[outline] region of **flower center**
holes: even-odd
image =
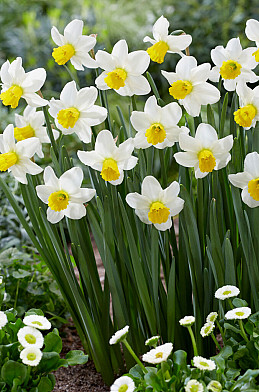
[[[155,357],[158,358],[163,358],[163,352],[160,352],[156,353]]]
[[[118,392],[126,392],[128,389],[128,385],[126,384],[124,384],[120,386],[118,390]]]
[[[169,47],[167,43],[163,41],[159,41],[147,49],[147,53],[148,53],[152,61],[156,62],[160,64],[164,61],[164,58],[166,54],[169,49]]]
[[[149,213],[148,214],[148,218],[152,223],[157,224],[165,223],[168,219],[170,212],[169,208],[168,208],[162,203],[158,201],[151,204]]]
[[[235,122],[239,125],[243,127],[249,127],[252,125],[252,121],[254,118],[257,112],[256,108],[251,104],[250,104],[240,108],[234,112],[234,116]]]
[[[205,149],[201,151],[200,151],[198,155],[199,163],[199,167],[201,172],[212,172],[216,164],[216,161],[214,156],[210,150]]]
[[[18,157],[16,153],[14,152],[9,152],[0,155],[0,171],[5,171],[9,168],[17,163],[18,159]]]
[[[251,55],[255,56],[255,59],[258,63],[259,61],[259,48]]]
[[[72,107],[58,111],[57,119],[60,125],[67,129],[68,128],[73,128],[79,117],[80,113],[76,108]]]
[[[237,311],[234,313],[238,316],[243,316],[244,314],[245,313],[241,311],[240,313],[240,311]]]
[[[53,193],[52,192],[48,199],[48,204],[51,209],[52,210],[56,211],[60,211],[66,209],[68,205],[69,201],[69,197],[67,193],[65,191],[61,190]],[[34,322],[35,324],[38,322]]]
[[[126,71],[125,70],[120,68],[116,68],[116,69],[108,73],[104,80],[107,85],[112,89],[118,90],[120,88],[125,86],[125,82],[127,75]]]
[[[151,145],[155,145],[164,141],[166,137],[166,133],[164,128],[161,124],[157,123],[154,123],[147,129],[145,135],[147,138],[147,142],[153,144]]]
[[[259,178],[251,180],[248,183],[248,191],[250,195],[254,200],[259,201]]]
[[[241,74],[241,70],[242,66],[237,62],[233,60],[227,60],[229,61],[224,61],[220,69],[220,73],[223,79],[234,79]]]
[[[105,181],[110,181],[117,180],[120,176],[120,172],[119,172],[117,163],[114,159],[110,158],[108,158],[104,160],[101,173],[100,173],[102,177]]]
[[[40,326],[44,326],[43,325],[41,322],[37,321],[32,321],[31,324],[35,324]]]
[[[3,91],[0,95],[0,98],[5,106],[11,105],[11,108],[16,108],[23,93],[23,89],[19,86],[18,85],[14,85],[9,88],[9,89],[4,92]]]
[[[30,334],[26,334],[25,336],[25,340],[30,344],[34,344],[36,343],[36,339],[34,335]]]
[[[34,353],[28,353],[27,355],[27,359],[30,361],[34,361],[36,358],[36,354]]]
[[[210,326],[206,326],[208,327],[205,327],[204,332],[206,334],[210,331],[211,327]]]
[[[190,392],[199,392],[199,385],[192,385],[190,389]]]
[[[75,51],[74,47],[70,44],[67,44],[60,47],[56,48],[53,49],[52,55],[54,59],[59,65],[63,65],[73,57],[75,53]]]
[[[33,137],[35,134],[34,129],[29,125],[27,125],[27,126],[19,128],[20,127],[15,127],[14,130],[14,136],[17,141],[21,141],[26,139],[29,138]]]
[[[231,294],[231,291],[229,289],[228,291],[224,291],[223,294],[223,295],[227,295]]]
[[[200,365],[201,365],[205,367],[209,367],[209,366],[206,362],[202,361],[201,360]]]
[[[191,82],[187,81],[177,80],[179,81],[174,82],[169,89],[169,94],[173,96],[173,98],[178,99],[183,99],[189,94],[190,94],[193,88]]]

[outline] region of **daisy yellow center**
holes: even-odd
[[[9,168],[17,163],[18,159],[18,157],[16,153],[14,152],[9,152],[0,155],[0,171],[5,171]]]
[[[173,96],[173,98],[178,99],[183,99],[189,94],[190,94],[193,88],[192,83],[188,81],[179,80],[175,82],[174,82],[169,89],[169,94]]]
[[[251,55],[255,56],[255,59],[258,63],[259,61],[259,48]]]
[[[149,213],[148,214],[148,218],[152,223],[157,224],[165,223],[168,219],[170,212],[169,208],[168,208],[162,203],[158,201],[151,204]]]
[[[56,211],[60,211],[66,209],[68,205],[69,201],[69,197],[67,193],[65,191],[61,190],[56,192],[51,193],[51,194],[48,199],[48,204],[51,209],[52,210]],[[35,324],[37,323],[35,322],[34,322]]]
[[[156,353],[155,357],[158,358],[163,358],[163,352],[160,352]]]
[[[200,365],[205,367],[209,367],[208,363],[207,363],[203,361],[202,362],[201,360]]]
[[[73,46],[74,45],[68,44],[53,49],[52,55],[57,64],[62,65],[69,61],[75,54],[75,50]]]
[[[199,168],[201,172],[212,172],[216,164],[216,161],[214,156],[210,150],[205,149],[201,151],[200,151],[198,155],[199,163]]]
[[[126,392],[128,389],[128,385],[126,384],[124,384],[120,386],[118,390],[118,392]]]
[[[209,327],[208,325],[206,328],[205,326],[204,332],[205,334],[209,333],[209,332],[211,329],[210,325]]]
[[[117,163],[114,159],[110,158],[108,158],[104,160],[101,173],[100,173],[102,177],[105,181],[111,181],[118,180],[120,176],[120,174]]]
[[[259,178],[251,180],[248,183],[248,191],[250,195],[254,200],[259,201]]]
[[[26,139],[29,138],[33,137],[35,134],[34,129],[29,125],[27,125],[27,126],[19,128],[20,127],[15,127],[14,130],[14,136],[17,141],[21,141]]]
[[[155,145],[164,141],[166,137],[166,133],[164,128],[161,124],[157,123],[154,123],[147,129],[145,135],[147,138],[147,142],[153,144],[151,145]]]
[[[242,66],[237,62],[233,60],[227,60],[229,61],[224,61],[220,69],[220,73],[223,79],[234,79],[241,74],[241,70]]]
[[[231,294],[231,291],[229,290],[226,291],[225,292],[224,290],[223,295],[227,295]]]
[[[23,93],[23,89],[19,86],[18,85],[14,85],[9,88],[9,89],[4,92],[3,91],[0,95],[0,98],[5,106],[11,105],[11,108],[16,108]]]
[[[120,88],[125,86],[125,82],[127,75],[126,71],[124,69],[120,68],[116,68],[116,69],[108,73],[104,80],[107,85],[112,89],[118,90]]]
[[[234,313],[238,316],[244,316],[244,312],[240,311],[242,312],[238,311]]]
[[[199,385],[192,385],[190,388],[190,392],[199,392]]]
[[[59,111],[57,115],[57,119],[60,125],[67,129],[69,128],[73,128],[75,125],[80,115],[80,113],[76,108],[72,107],[65,109]]]
[[[30,361],[34,361],[36,358],[36,354],[34,353],[28,353],[27,355],[27,359]]]
[[[36,343],[36,339],[34,335],[30,334],[26,334],[25,337],[25,341],[26,339],[27,343],[31,344],[35,344]]]
[[[234,112],[234,116],[235,122],[239,125],[243,127],[250,127],[255,116],[257,112],[256,108],[251,104],[250,104],[241,108]]]
[[[148,53],[152,61],[159,63],[159,64],[163,63],[165,55],[169,49],[169,47],[167,43],[163,41],[159,41],[147,49],[147,53]]]
[[[37,321],[32,321],[31,324],[36,324],[34,325],[42,326],[43,324],[41,322]]]

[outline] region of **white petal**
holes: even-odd
[[[62,174],[59,180],[60,182],[61,188],[68,192],[68,194],[72,194],[76,192],[81,185],[83,180],[83,172],[81,168],[77,167],[73,167]]]
[[[120,161],[124,161],[124,160],[129,158],[131,155],[134,149],[134,143],[133,138],[130,138],[120,144],[116,152],[116,160],[120,162]]]
[[[130,119],[131,122],[133,126],[136,131],[145,131],[149,128],[150,124],[150,123],[148,120],[146,113],[141,112],[137,111],[133,111],[131,116]]]
[[[81,128],[77,127],[75,131],[75,132],[79,138],[79,139],[85,143],[89,143],[91,142],[91,138],[92,134],[91,127],[87,125],[85,125]],[[84,123],[83,120],[82,123]]]
[[[131,156],[129,159],[124,162],[123,166],[123,170],[130,170],[134,168],[137,164],[138,162],[138,158],[134,156]]]
[[[185,133],[181,133],[179,137],[179,143],[182,150],[189,151],[196,153],[198,153],[202,148],[202,144],[200,140],[196,139]]]
[[[212,149],[213,153],[214,153],[216,157],[218,153],[221,154],[230,151],[233,146],[233,135],[228,135],[228,136],[223,138],[219,140],[215,143],[215,147],[213,144]]]
[[[75,56],[71,57],[70,61],[72,65],[73,65],[76,70],[78,70],[83,71],[84,69],[80,56],[74,55]]]
[[[223,79],[223,83],[224,87],[227,91],[234,91],[236,87],[237,82],[236,79]]]
[[[95,83],[98,89],[103,90],[107,90],[111,88],[106,84],[107,83],[103,80],[107,77],[107,72],[106,71],[102,72],[95,80]]]
[[[107,52],[102,50],[98,50],[95,56],[97,63],[99,64],[100,68],[104,69],[107,71],[111,71],[115,69],[116,67],[115,62],[111,54],[107,53]]]
[[[162,200],[164,204],[170,203],[172,201],[170,200],[175,200],[178,195],[180,191],[180,186],[178,182],[177,181],[173,181],[163,192],[163,196]]]
[[[152,176],[146,176],[143,181],[142,184],[142,195],[146,196],[149,200],[153,201],[157,201],[162,190],[162,188],[160,184],[156,178]]]
[[[77,97],[77,90],[75,81],[72,81],[66,84],[61,92],[60,96],[60,100],[64,102],[67,106],[68,107],[73,107],[76,101]]]
[[[10,74],[9,75],[9,70],[10,64],[8,60],[4,63],[3,64],[1,68],[0,75],[0,76],[3,83],[9,86],[12,84],[12,78]]]
[[[164,231],[171,228],[172,224],[172,220],[170,215],[168,219],[165,223],[159,224],[154,224],[155,228],[160,231]]]
[[[44,171],[44,176],[43,174],[45,185],[46,185],[50,187],[57,189],[55,190],[60,190],[59,181],[55,174],[53,168],[49,166],[47,166]]]
[[[138,50],[140,51],[135,51],[130,53],[128,56],[127,62],[126,71],[130,72],[132,75],[136,75],[136,76],[144,73],[147,69],[149,65],[150,61],[150,57],[146,51],[144,51]]]
[[[210,72],[209,79],[213,82],[218,82],[220,77],[220,75],[219,71],[220,71],[219,67],[215,66],[215,68],[214,66]]]
[[[174,154],[174,157],[177,163],[182,166],[187,167],[194,167],[198,160],[197,156],[198,155],[192,152],[178,152]]]
[[[179,80],[179,78],[177,74],[173,72],[169,72],[165,71],[162,70],[161,72],[164,77],[166,78],[170,85],[171,85],[178,80]]]
[[[170,213],[172,216],[176,216],[177,215],[181,212],[184,207],[184,200],[178,197],[174,198],[176,199],[171,199],[168,203],[167,207],[170,208]]]
[[[130,95],[128,96],[137,95],[144,95],[148,94],[151,90],[151,88],[146,78],[142,75],[136,76],[130,75],[126,80],[127,86],[128,84],[129,92],[126,94],[120,94],[123,95]],[[119,91],[125,88],[123,87],[116,92],[121,93],[121,91]]]
[[[83,65],[88,68],[95,69],[99,67],[99,66],[98,62],[94,59],[87,53],[85,53],[77,52],[77,57],[79,58],[80,56],[80,59]]]
[[[106,108],[95,105],[89,109],[85,111],[87,112],[81,113],[80,118],[82,118],[83,121],[87,121],[87,124],[91,126],[97,125],[103,122],[107,117],[107,110]]]
[[[259,201],[257,201],[251,197],[248,191],[248,189],[247,187],[243,189],[241,195],[243,202],[249,206],[250,208],[254,208],[259,206]]]
[[[217,47],[211,50],[211,56],[212,60],[217,67],[221,67],[223,62],[227,60],[226,51],[224,47],[222,46],[217,46]]]
[[[38,68],[26,73],[26,77],[22,84],[22,87],[24,91],[24,95],[26,93],[36,92],[41,89],[41,88],[45,82],[46,78],[46,72],[44,68]]]
[[[29,158],[25,157],[21,158],[16,166],[18,165],[22,167],[23,167],[24,171],[32,175],[36,175],[42,172],[43,170],[42,168],[35,163],[30,160]]]
[[[48,199],[51,193],[53,193],[53,187],[48,186],[44,185],[40,185],[36,186],[36,191],[39,198],[46,204],[48,204]]]
[[[103,158],[102,158],[94,151],[78,151],[77,154],[81,162],[87,166],[89,166],[96,170],[97,170],[101,171],[102,169]]]
[[[153,27],[153,35],[156,41],[164,40],[168,35],[169,23],[169,21],[162,15],[155,23]]]
[[[98,96],[98,92],[96,88],[93,86],[89,87],[87,87],[80,89],[78,93],[76,94],[77,96],[75,102],[77,108],[81,111],[85,110],[94,105],[95,102]]]
[[[248,39],[252,41],[259,42],[259,23],[257,20],[253,19],[249,19],[248,21],[247,19],[245,33]]]
[[[20,85],[23,81],[25,78],[25,72],[22,66],[22,59],[21,57],[17,57],[10,65],[8,72],[12,78],[12,84],[15,84]]]
[[[27,104],[34,107],[40,107],[48,105],[48,101],[42,98],[36,93],[32,92],[30,93],[26,92],[28,93],[23,93],[22,97],[26,100]]]
[[[79,40],[77,39],[82,35],[83,27],[83,21],[81,20],[75,19],[72,21],[65,27],[64,32],[64,36],[67,41],[73,43]]]
[[[179,104],[183,105],[185,109],[190,116],[195,117],[199,116],[201,109],[201,104],[199,100],[197,98],[192,92],[184,98],[179,100]]]
[[[96,192],[96,190],[94,189],[84,188],[80,188],[76,194],[72,195],[70,195],[70,201],[74,203],[85,203],[89,201],[95,196]]]
[[[133,140],[134,140],[134,147],[138,149],[142,148],[143,149],[150,147],[152,144],[147,142],[147,139],[145,135],[145,131],[143,132],[138,132]]]
[[[248,154],[247,155],[244,162],[244,171],[248,172],[249,173],[254,177],[252,178],[259,178],[259,155],[257,152],[253,152]]]
[[[103,130],[97,135],[95,147],[95,151],[101,156],[105,158],[112,157],[116,148],[116,146],[111,132],[107,130]]]
[[[177,64],[176,67],[176,73],[181,80],[190,80],[191,70],[197,66],[197,62],[195,58],[192,56],[186,56],[182,58],[181,58]]]
[[[152,224],[152,223],[148,218],[149,207],[146,209],[135,209],[135,213],[142,222],[146,224]]]
[[[58,30],[54,25],[51,30],[51,35],[52,39],[55,43],[55,44],[59,46],[63,46],[64,44],[64,39],[63,37],[59,32]]]
[[[28,183],[26,176],[26,172],[23,167],[19,167],[19,165],[13,165],[12,167],[7,170],[10,171],[11,171],[13,175],[16,179],[18,181],[22,183],[27,185]]]
[[[128,46],[126,41],[124,40],[119,40],[114,46],[111,54],[114,57],[119,61],[119,64],[123,64],[126,63],[128,55]]]
[[[9,124],[5,129],[3,133],[2,141],[2,145],[1,150],[3,146],[4,148],[4,152],[7,152],[15,150],[15,143],[14,132],[14,128],[12,124]]]
[[[182,116],[182,110],[178,103],[174,102],[173,102],[169,104],[168,104],[162,108],[161,112],[161,116],[163,124],[164,125],[165,123],[167,127],[175,125],[179,122]]]
[[[230,57],[230,59],[236,60],[241,55],[242,51],[242,47],[239,38],[233,38],[227,42],[226,50],[228,53]]]
[[[53,224],[57,223],[58,222],[63,219],[64,215],[64,210],[62,211],[55,211],[50,209],[50,206],[47,210],[47,217],[48,221],[52,223]]]
[[[115,185],[120,185],[123,181],[124,177],[124,173],[123,170],[119,170],[120,174],[119,178],[117,180],[107,181],[110,183],[112,183],[110,184],[117,186]]]
[[[80,219],[86,215],[86,209],[84,205],[82,204],[81,204],[70,202],[68,206],[64,211],[65,216],[66,216],[71,219]]]
[[[228,177],[229,181],[236,187],[243,189],[243,188],[247,187],[248,183],[253,177],[247,172],[239,172],[241,173],[234,174],[230,174]]]
[[[16,151],[19,156],[23,156],[31,158],[35,153],[38,148],[39,148],[40,144],[40,143],[39,139],[35,137],[30,137],[32,138],[27,139],[17,142],[16,147]]]
[[[136,192],[132,193],[129,193],[126,197],[126,201],[131,208],[138,209],[143,209],[149,208],[150,204],[149,200],[144,196]]]
[[[191,80],[193,84],[204,82],[208,79],[210,74],[211,66],[209,63],[204,63],[191,70]]]
[[[201,142],[204,148],[208,148],[207,147],[209,148],[214,142],[218,140],[218,136],[216,131],[211,125],[203,123],[200,123],[196,131],[195,139]]]
[[[179,36],[171,36],[169,35],[166,40],[166,41],[169,46],[169,50],[176,53],[185,49],[191,45],[192,39],[191,35],[183,34]]]

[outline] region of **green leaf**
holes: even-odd
[[[173,353],[173,362],[178,364],[181,367],[185,369],[187,365],[187,353],[185,351],[181,350],[178,350]]]
[[[43,351],[46,352],[55,352],[60,353],[62,349],[62,340],[59,335],[55,332],[54,332],[55,330],[46,335],[44,339],[44,341],[45,347]]]
[[[39,392],[51,392],[53,390],[53,386],[51,380],[47,377],[42,377],[40,380],[39,384],[37,385],[38,391]]]
[[[31,308],[33,309],[29,309],[25,314],[25,316],[35,315],[44,316],[44,314],[42,310],[41,309]]]
[[[148,372],[145,376],[144,378],[148,385],[154,388],[154,391],[159,392],[163,390],[160,380],[157,375],[153,372]]]
[[[18,270],[13,272],[12,275],[13,277],[17,279],[21,279],[23,278],[31,275],[31,272],[25,270],[19,269]]]
[[[130,369],[129,374],[133,376],[133,377],[137,379],[142,379],[143,377],[143,373],[144,375],[143,371],[139,365],[138,364],[136,365]]]
[[[56,370],[60,367],[64,366],[67,367],[67,361],[63,359],[60,359],[60,357],[58,353],[56,352],[43,352],[43,355],[38,367],[39,372],[45,373],[49,373]]]
[[[72,366],[80,364],[84,364],[87,363],[88,359],[88,355],[85,355],[83,351],[79,350],[73,350],[69,352],[68,352],[65,357],[69,365]]]
[[[247,307],[248,305],[248,303],[244,300],[239,298],[235,298],[232,302],[235,307]]]
[[[16,381],[16,385],[20,385],[25,381],[27,374],[27,367],[21,363],[13,361],[14,360],[8,360],[3,366],[1,370],[1,376],[4,381],[9,385],[12,386],[15,379],[19,381]]]

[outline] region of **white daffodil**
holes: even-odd
[[[21,351],[20,356],[21,359],[23,363],[29,366],[37,366],[40,362],[43,354],[42,353],[40,349],[35,347],[27,347]]]
[[[202,328],[201,327],[200,333],[202,337],[206,337],[210,335],[212,333],[214,328],[215,328],[215,324],[212,322],[206,322]]]
[[[30,315],[24,317],[23,322],[25,325],[36,328],[42,330],[48,330],[51,328],[51,324],[46,317],[38,315]]]
[[[109,343],[111,345],[113,345],[119,343],[126,338],[127,334],[128,334],[129,326],[125,326],[123,329],[119,330],[110,338]]]
[[[255,58],[256,62],[259,62],[259,21],[254,19],[249,19],[246,23],[246,27],[245,32],[248,39],[252,41],[255,41],[257,48],[257,50],[254,49],[256,48],[253,48],[255,51],[251,54],[256,57]]]
[[[177,36],[173,35],[169,35],[169,23],[167,19],[162,15],[155,23],[153,27],[153,35],[154,39],[147,36],[143,39],[144,42],[148,42],[153,43],[151,47],[147,49],[147,53],[148,53],[152,61],[156,62],[160,64],[164,61],[164,58],[167,52],[170,53],[177,53],[183,56],[182,50],[183,50],[190,46],[192,39],[191,35],[184,34]]]
[[[114,185],[118,185],[122,183],[124,176],[124,170],[131,170],[137,165],[138,158],[131,155],[134,149],[133,138],[128,139],[117,147],[110,131],[104,130],[97,135],[94,151],[78,151],[77,154],[81,162],[90,167],[101,172],[101,175],[104,180],[109,182]]]
[[[24,98],[28,105],[35,107],[47,106],[48,101],[40,97],[36,92],[40,90],[44,83],[46,78],[46,72],[44,68],[38,68],[26,73],[22,65],[22,57],[17,57],[11,64],[8,60],[3,64],[0,71],[0,75],[2,82],[2,90],[0,96],[0,98],[5,106],[11,106],[11,108],[15,108],[18,106],[20,98]]]
[[[231,174],[228,176],[229,180],[234,186],[242,189],[241,195],[243,202],[249,206],[250,208],[254,208],[259,206],[259,155],[257,152],[253,152],[246,155],[244,163],[244,172],[240,172],[236,174]]]
[[[185,316],[185,317],[179,320],[180,325],[183,326],[187,327],[193,325],[195,322],[195,317],[193,316]]]
[[[35,137],[39,139],[40,144],[36,152],[37,155],[41,158],[45,157],[42,150],[42,143],[51,143],[47,133],[46,127],[43,126],[45,122],[44,114],[41,110],[37,112],[35,108],[28,105],[25,109],[22,115],[15,114],[15,123],[16,127],[14,129],[14,136],[17,141],[21,141],[33,137]],[[55,139],[57,139],[59,135],[59,131],[53,130],[53,134]]]
[[[216,392],[220,392],[222,391],[222,387],[221,383],[215,380],[212,380],[207,386],[208,391]]]
[[[77,167],[71,168],[61,175],[59,179],[56,176],[53,169],[49,166],[44,169],[44,179],[45,185],[40,185],[36,186],[36,191],[39,198],[46,204],[48,204],[47,214],[47,218],[52,224],[59,222],[65,216],[71,219],[80,219],[86,215],[86,208],[84,204],[92,199],[96,193],[95,189],[80,188],[83,180],[83,172],[81,168]]]
[[[158,341],[160,338],[159,334],[158,336],[153,336],[145,341],[145,345],[154,346],[156,346],[158,342]]]
[[[215,298],[222,300],[223,300],[234,297],[239,295],[240,291],[236,286],[230,285],[225,285],[218,289],[217,290],[215,293]]]
[[[242,49],[239,38],[232,38],[227,45],[225,49],[223,46],[218,46],[211,51],[211,58],[215,65],[212,69],[209,77],[212,82],[217,82],[221,76],[223,80],[224,88],[229,91],[234,91],[237,85],[240,81],[247,82],[255,82],[259,79],[252,70],[256,67],[257,63],[252,55],[255,48],[247,48],[243,50]]]
[[[0,329],[2,329],[8,322],[8,320],[6,314],[2,311],[0,311]]]
[[[196,356],[193,358],[193,362],[194,366],[201,370],[207,370],[211,371],[215,369],[216,369],[216,365],[214,361],[212,360],[210,360],[200,356]]]
[[[186,56],[179,60],[176,66],[176,72],[171,72],[161,71],[163,76],[165,77],[171,86],[169,89],[169,93],[173,98],[179,100],[180,105],[183,105],[188,114],[194,117],[199,116],[201,109],[201,105],[213,104],[219,101],[220,97],[220,92],[216,87],[206,82],[209,77],[211,67],[209,63],[205,63],[197,66],[197,60],[191,56]]]
[[[148,176],[143,179],[140,195],[138,192],[130,193],[126,196],[126,201],[130,207],[135,209],[135,212],[139,219],[146,224],[154,224],[155,228],[158,230],[164,231],[168,229],[172,226],[172,217],[178,214],[183,208],[185,201],[178,197],[180,191],[180,187],[179,183],[175,181],[168,186],[164,191],[156,178],[152,176]]]
[[[188,392],[203,392],[204,390],[204,388],[202,384],[196,380],[194,379],[190,379],[192,380],[189,380],[185,387],[185,391]]]
[[[101,123],[107,118],[107,109],[93,104],[97,101],[98,91],[94,86],[82,88],[78,92],[75,81],[71,81],[65,85],[60,95],[60,100],[50,99],[50,105],[49,112],[52,117],[55,118],[55,123],[58,129],[60,129],[64,135],[71,134],[75,132],[79,138],[81,140],[86,143],[90,143],[92,134],[91,127]]]
[[[165,343],[165,344],[155,347],[157,348],[152,349],[148,352],[142,356],[142,360],[149,363],[156,364],[166,361],[167,359],[170,355],[173,349],[173,344],[171,343]]]
[[[119,94],[123,96],[144,95],[148,94],[151,89],[147,79],[142,75],[147,69],[150,62],[150,58],[147,52],[141,50],[128,53],[128,46],[125,40],[120,40],[114,45],[111,55],[105,51],[99,50],[96,54],[96,60],[101,68],[105,70],[97,78],[95,82],[97,87],[102,90],[113,89]]]
[[[114,381],[116,382],[114,382],[111,386],[110,389],[111,392],[133,392],[135,389],[135,385],[133,379],[128,376],[123,376]]]
[[[62,65],[66,63],[70,60],[72,64],[76,70],[82,70],[85,68],[83,66],[91,68],[97,68],[98,66],[95,60],[92,59],[88,53],[92,49],[93,49],[96,43],[96,37],[92,36],[82,35],[83,27],[83,20],[74,19],[65,27],[64,31],[64,35],[60,34],[58,30],[54,25],[51,30],[51,35],[53,40],[58,47],[53,49],[52,55],[55,60],[57,64]]]
[[[32,327],[26,326],[27,327],[20,328],[20,329],[17,334],[17,336],[18,340],[23,347],[29,347],[42,348],[44,343],[44,339],[42,333],[37,329]]]
[[[14,128],[11,124],[7,126],[2,135],[0,135],[0,171],[7,171],[12,172],[13,176],[20,182],[27,185],[26,173],[34,175],[39,174],[43,169],[29,159],[36,153],[39,147],[40,143],[38,138],[34,137],[24,140],[15,143],[14,132]]]
[[[206,319],[206,322],[210,322],[214,323],[216,320],[218,316],[218,313],[216,312],[213,312],[209,313],[209,314]]]
[[[240,308],[236,308],[229,311],[225,314],[225,318],[228,320],[243,319],[244,319],[248,318],[251,314],[251,309],[248,307],[238,307]]]
[[[237,86],[236,91],[239,97],[240,108],[234,112],[234,118],[236,123],[246,129],[249,129],[256,126],[257,121],[259,121],[259,86],[252,90],[244,82],[240,82]]]
[[[182,115],[182,111],[179,105],[175,102],[162,107],[158,106],[157,101],[155,96],[150,96],[145,104],[144,112],[137,111],[133,111],[130,120],[137,133],[134,139],[134,144],[135,148],[140,148],[144,149],[153,146],[159,149],[162,149],[166,147],[172,147],[174,143],[179,141],[179,134],[182,132],[189,133],[188,129],[185,127],[178,127],[177,125],[180,120]]]
[[[214,170],[219,170],[226,166],[231,159],[230,151],[233,145],[233,136],[229,134],[226,138],[219,139],[216,131],[210,124],[201,123],[197,128],[196,133],[194,138],[182,132],[179,137],[179,143],[182,150],[186,152],[177,152],[174,156],[178,164],[187,167],[194,167],[196,178],[202,178]]]

